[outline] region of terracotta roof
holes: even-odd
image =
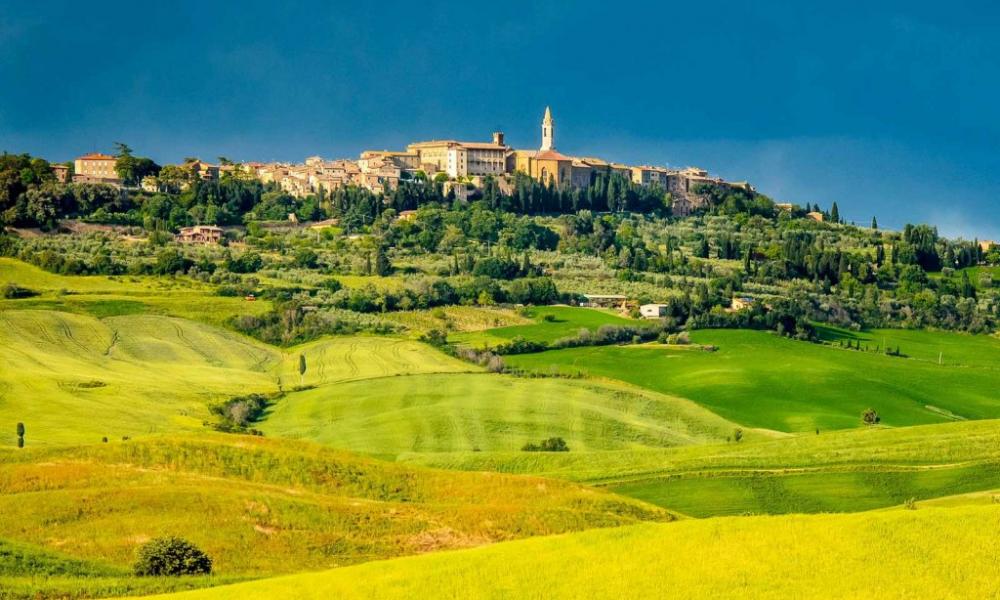
[[[116,160],[116,157],[109,155],[103,154],[98,152],[94,152],[78,157],[77,161],[78,160]]]
[[[534,158],[537,160],[550,160],[567,161],[571,161],[572,159],[554,150],[548,150],[537,153]]]

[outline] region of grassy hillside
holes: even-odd
[[[58,598],[103,597],[136,594],[150,594],[192,589],[210,585],[220,585],[242,580],[235,577],[135,578],[129,569],[99,562],[83,561],[31,545],[0,540],[0,600],[24,600],[40,598]]]
[[[469,370],[474,368],[414,341],[374,337],[328,338],[283,351],[199,322],[156,315],[140,314],[98,319],[88,315],[38,310],[0,310],[0,347],[4,348],[4,360],[0,367],[0,447],[15,444],[15,422],[26,423],[28,445],[85,443],[145,434],[200,429],[208,416],[208,403],[251,392],[273,392],[285,387],[403,374]],[[298,355],[306,356],[307,370],[303,378],[298,377]]]
[[[26,299],[10,300],[0,299],[0,311],[19,309],[46,309],[102,317],[136,314],[166,315],[191,319],[215,325],[220,325],[233,316],[261,314],[272,306],[266,299],[248,303],[242,298],[216,296],[215,287],[187,277],[121,276],[67,276],[50,273],[21,261],[0,257],[0,288],[10,282],[31,290],[38,295]]]
[[[973,421],[896,429],[882,428],[842,431],[772,440],[731,444],[577,454],[545,455],[518,453],[437,454],[409,455],[406,460],[445,468],[537,474],[597,484],[693,516],[713,516],[721,514],[856,511],[902,504],[911,498],[920,500],[1000,487],[1000,424],[996,421]]]
[[[129,566],[140,543],[157,536],[178,535],[192,540],[210,554],[219,575],[264,575],[330,567],[433,550],[471,546],[521,537],[671,518],[667,512],[647,504],[566,482],[498,474],[445,472],[366,459],[310,444],[231,435],[207,434],[195,437],[169,437],[68,448],[0,452],[0,538],[59,552],[74,560],[99,561],[113,569]]]
[[[524,379],[486,373],[482,374],[440,374],[385,378],[375,382],[363,380],[288,394],[278,402],[260,428],[271,436],[309,439],[349,450],[393,456],[406,452],[427,452],[519,450],[524,444],[555,436],[563,437],[574,452],[645,447],[656,447],[720,441],[731,435],[736,425],[686,400],[621,385],[562,379]]]
[[[323,572],[255,582],[170,596],[179,600],[352,598],[579,598],[583,592],[593,598],[909,598],[997,598],[996,569],[1000,556],[994,535],[1000,526],[1000,506],[838,515],[737,518],[645,525],[520,541],[472,550],[428,555]]]
[[[887,425],[901,426],[943,422],[955,419],[1000,418],[1000,401],[994,392],[1000,381],[1000,339],[957,334],[924,332],[919,336],[898,335],[897,340],[919,338],[923,344],[901,342],[903,353],[913,352],[918,358],[908,359],[790,340],[770,333],[744,330],[706,330],[693,332],[693,342],[718,346],[718,352],[707,352],[691,347],[670,347],[658,345],[589,347],[505,357],[506,362],[516,367],[545,372],[561,370],[617,379],[647,388],[688,398],[728,419],[745,425],[791,432],[858,427],[862,410],[874,407]],[[947,347],[956,364],[937,365],[937,347]]]
[[[576,335],[580,329],[585,328],[595,331],[602,325],[616,325],[635,324],[635,321],[622,317],[611,311],[595,309],[564,306],[541,306],[528,309],[528,316],[536,321],[532,324],[508,326],[481,331],[463,333],[452,336],[452,340],[460,344],[479,348],[485,346],[494,346],[508,342],[516,337],[522,337],[529,341],[549,343],[563,337]]]

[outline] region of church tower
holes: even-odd
[[[552,117],[550,108],[547,105],[542,123],[542,142],[540,151],[547,151],[555,149],[554,142],[554,121]]]

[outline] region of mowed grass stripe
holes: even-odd
[[[642,447],[658,447],[721,441],[737,426],[688,401],[621,385],[561,379],[527,379],[483,373],[475,374],[429,374],[342,383],[285,395],[271,410],[259,427],[268,435],[306,439],[354,451],[393,456],[405,453],[518,450],[526,444],[551,437],[563,437],[574,452]],[[747,432],[748,437],[766,434]]]

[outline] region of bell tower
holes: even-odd
[[[554,122],[550,109],[547,105],[542,122],[542,142],[540,151],[547,151],[555,149],[554,140]]]

